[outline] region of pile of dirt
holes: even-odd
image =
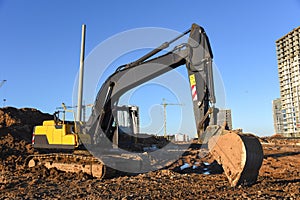
[[[300,138],[294,137],[284,137],[284,136],[280,134],[277,134],[273,135],[269,137],[261,137],[260,140],[261,143],[270,145],[274,144],[291,145],[299,145],[300,143]]]
[[[11,171],[16,169],[23,168],[24,164],[24,161],[28,155],[33,154],[34,151],[31,144],[29,144],[24,140],[15,139],[11,134],[8,134],[5,136],[0,137],[0,170]]]
[[[27,142],[31,142],[32,137],[33,127],[37,125],[42,125],[43,121],[53,119],[53,115],[47,114],[33,108],[23,108],[19,109],[12,107],[3,107],[5,108],[0,108],[0,136],[4,136],[8,134],[8,133],[12,135],[15,139],[24,140]]]
[[[23,108],[19,109],[12,107],[5,107],[0,109],[0,170],[10,171],[22,168],[24,167],[24,161],[28,155],[33,154],[34,150],[31,144],[32,134],[34,126],[42,124],[44,120],[48,120],[53,119],[52,115],[44,113],[36,109],[30,108]]]
[[[280,134],[275,134],[271,136],[268,138],[273,138],[271,139],[276,138],[282,138],[284,137]]]

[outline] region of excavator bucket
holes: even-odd
[[[263,159],[263,150],[258,138],[253,135],[249,134],[245,134],[238,132],[223,130],[223,134],[219,136],[214,136],[209,140],[208,145],[210,152],[216,161],[222,166],[225,173],[231,185],[231,186],[244,185],[250,185],[255,183],[257,179],[260,167],[261,167]]]

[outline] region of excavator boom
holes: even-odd
[[[193,24],[191,29],[188,30],[169,42],[165,42],[159,47],[155,49],[136,61],[120,67],[105,81],[98,93],[91,116],[86,125],[87,132],[95,138],[99,138],[101,134],[104,135],[108,138],[113,138],[113,125],[115,121],[113,114],[113,110],[119,99],[124,93],[131,89],[140,85],[180,66],[185,65],[188,72],[192,92],[197,93],[193,98],[193,102],[194,114],[198,130],[197,130],[199,138],[209,124],[210,118],[207,114],[211,105],[215,103],[215,99],[213,79],[212,68],[212,60],[213,56],[208,38],[203,28],[195,24]],[[150,58],[187,33],[191,33],[187,43],[180,45],[174,48],[174,50],[165,54],[155,58]],[[94,143],[99,143],[95,139]]]

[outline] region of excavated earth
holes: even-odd
[[[17,109],[9,107],[0,109],[0,199],[300,199],[300,139],[289,140],[278,137],[271,137],[261,138],[261,143],[263,144],[264,154],[263,164],[260,171],[257,183],[251,186],[245,186],[231,187],[224,174],[221,167],[213,161],[210,155],[206,155],[205,150],[196,144],[192,144],[179,160],[164,169],[153,172],[131,176],[123,176],[110,179],[99,180],[83,173],[65,173],[55,169],[47,169],[43,166],[39,166],[32,168],[23,167],[25,158],[29,155],[35,153],[30,143],[32,130],[33,126],[39,124],[46,119],[51,119],[51,115],[46,114],[34,109]]]

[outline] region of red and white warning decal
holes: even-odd
[[[194,74],[193,74],[189,76],[191,88],[192,94],[192,99],[193,101],[197,101],[198,100],[197,93],[196,85],[195,76]]]
[[[194,86],[191,86],[192,94],[192,99],[193,101],[197,101],[197,94],[196,85],[192,85]]]
[[[32,144],[35,144],[35,134],[33,134],[32,137]]]

